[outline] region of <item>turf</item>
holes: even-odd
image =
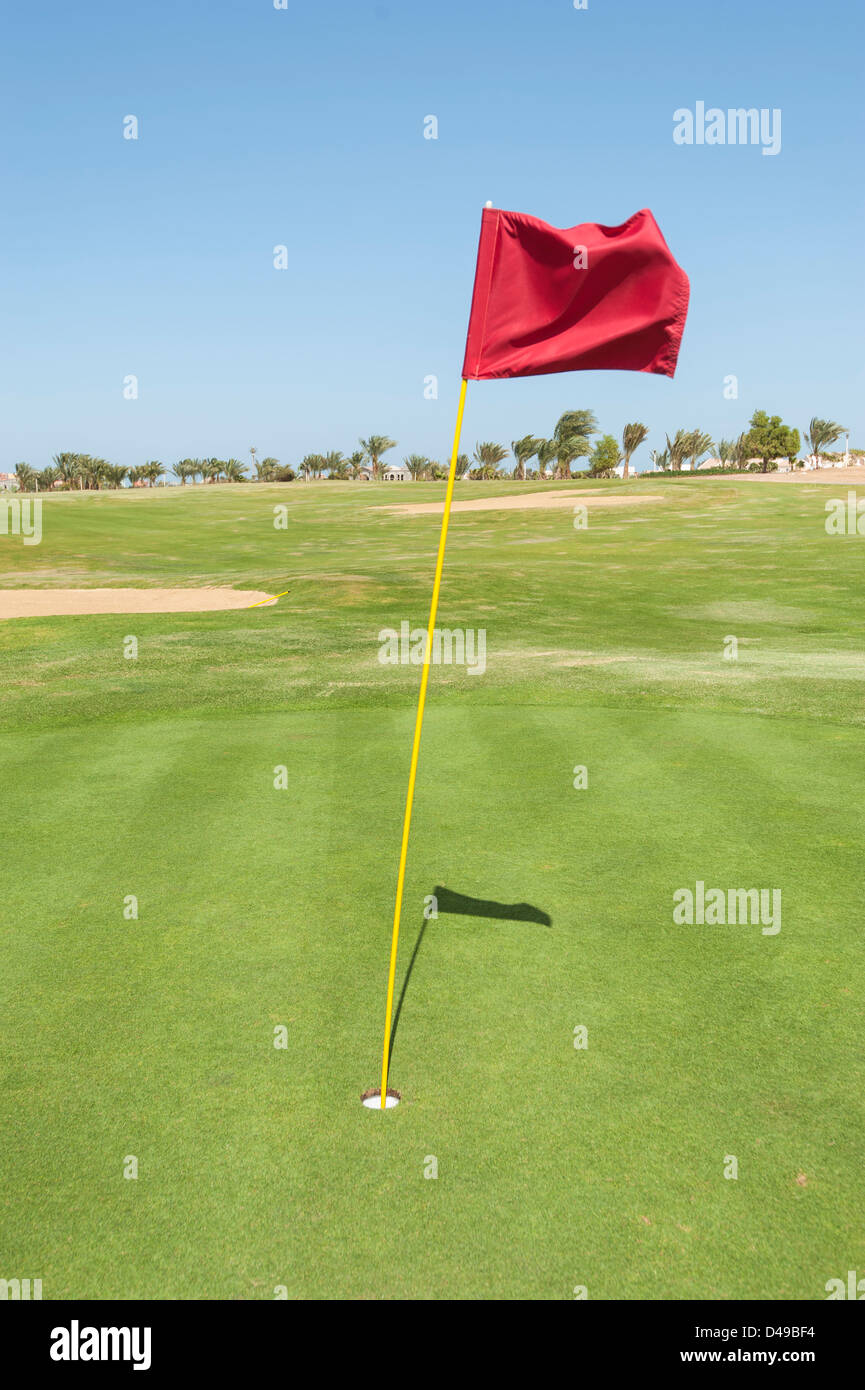
[[[863,1161],[863,766],[862,543],[824,533],[826,488],[716,480],[666,486],[664,506],[598,511],[577,531],[567,510],[454,516],[439,622],[487,630],[487,673],[432,669],[396,984],[401,1003],[390,1074],[404,1101],[384,1116],[362,1109],[360,1091],[377,1083],[396,861],[419,669],[378,663],[378,630],[425,622],[439,520],[387,513],[395,488],[329,483],[46,498],[40,547],[0,535],[3,585],[228,584],[289,592],[274,608],[227,613],[56,618],[0,623],[3,818],[0,1276],[42,1277],[45,1298],[272,1298],[278,1285],[292,1298],[572,1298],[578,1285],[592,1298],[823,1299],[826,1280],[865,1268],[861,1191]],[[673,925],[672,894],[695,883],[782,889],[783,929]],[[436,887],[492,902],[529,904],[543,920],[422,913]],[[441,486],[416,484],[411,500],[434,500]],[[739,661],[722,659],[727,636],[739,638]],[[138,661],[123,659],[125,636],[139,638]],[[273,528],[273,506],[289,507],[287,529]],[[575,765],[588,767],[588,787],[573,788]],[[138,920],[123,917],[127,895],[138,897]],[[738,1158],[738,1179],[724,1179],[726,1155]],[[288,790],[273,788],[277,766],[288,768]],[[138,1180],[122,1176],[128,1155],[138,1158]],[[471,484],[472,496],[515,486]]]

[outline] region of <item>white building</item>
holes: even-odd
[[[382,476],[384,481],[393,482],[403,482],[412,480],[412,475],[408,467],[403,464],[398,463],[383,466]]]
[[[412,476],[410,471],[404,464],[381,464],[381,477],[383,481],[394,482],[411,481]],[[371,464],[365,462],[361,467],[358,477],[360,481],[373,481],[373,472]]]

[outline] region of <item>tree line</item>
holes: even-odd
[[[15,474],[22,492],[56,489],[81,490],[157,485],[169,472],[183,485],[249,481],[290,482],[298,477],[350,480],[368,476],[379,480],[387,467],[384,456],[398,445],[387,435],[369,435],[349,457],[338,451],[306,454],[295,469],[270,456],[259,460],[256,447],[250,447],[250,466],[237,459],[183,458],[168,469],[158,459],[130,469],[86,454],[66,452],[55,455],[51,465],[38,471],[25,462],[17,464]],[[456,476],[484,480],[512,477],[519,480],[538,478],[611,477],[621,463],[625,480],[629,477],[632,457],[649,436],[649,427],[639,422],[625,424],[620,440],[610,433],[601,434],[595,414],[587,408],[563,412],[549,437],[528,435],[511,442],[510,450],[495,441],[477,442],[471,455],[458,454]],[[802,444],[799,431],[761,410],[756,410],[747,428],[735,440],[719,439],[716,444],[706,431],[678,429],[672,437],[665,435],[665,448],[652,450],[649,456],[654,471],[680,472],[687,462],[693,471],[711,453],[722,470],[739,471],[750,468],[766,472],[776,468],[778,458],[786,458],[795,467]],[[810,457],[822,458],[845,431],[837,422],[813,417],[803,437]],[[413,453],[402,460],[413,480],[441,480],[448,476],[447,464]],[[585,458],[587,467],[575,472],[572,465]],[[510,455],[513,459],[512,470],[503,468]]]
[[[207,483],[248,481],[247,466],[237,459],[221,460],[214,458],[182,459],[168,470],[161,461],[151,460],[140,466],[126,467],[87,454],[64,452],[54,456],[52,464],[40,471],[25,463],[17,463],[15,473],[21,491],[52,490],[59,484],[66,490],[90,490],[115,489],[125,485],[154,486],[170,472],[183,484],[200,480]],[[269,476],[271,468],[278,466],[278,460],[266,459],[255,465],[260,477]]]

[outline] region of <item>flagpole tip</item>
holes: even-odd
[[[490,200],[485,203],[485,208],[490,209],[494,208],[493,207],[493,202]]]

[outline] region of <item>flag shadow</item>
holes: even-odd
[[[490,918],[509,921],[523,921],[546,926],[552,926],[551,916],[540,909],[526,903],[509,904],[467,896],[440,886],[433,891],[438,915],[459,915]],[[403,1005],[428,924],[429,919],[425,917],[417,937],[403,982],[392,1023],[389,1050],[392,1054]]]
[[[527,903],[519,903],[511,904],[471,897],[440,886],[433,890],[439,914],[459,915],[531,922],[547,926],[552,926],[551,916],[541,910]]]

